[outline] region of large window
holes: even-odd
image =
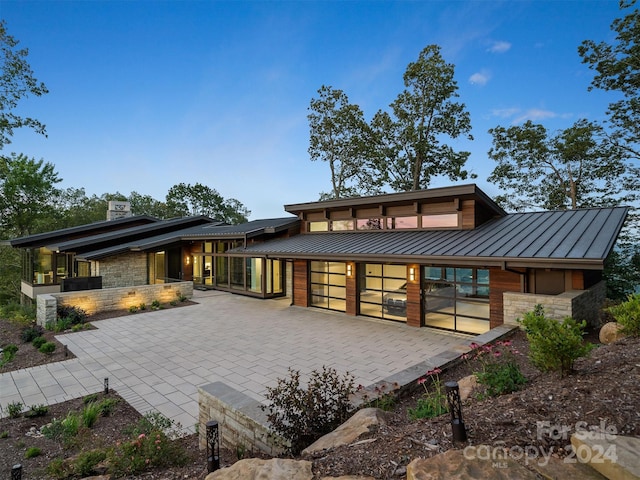
[[[369,264],[360,265],[359,281],[360,291],[360,314],[363,315],[406,322],[406,313],[407,293],[406,289],[407,279],[407,267],[403,265]]]
[[[490,315],[489,302],[489,270],[472,268],[434,267],[423,267],[423,296],[424,321],[425,325],[435,327],[471,333],[483,333],[489,330],[489,319]]]
[[[341,311],[346,311],[346,264],[341,262],[312,261],[310,274],[311,278],[311,305],[317,307]]]

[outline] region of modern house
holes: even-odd
[[[558,315],[567,314],[593,321],[606,292],[601,271],[627,216],[627,207],[600,208],[508,214],[474,184],[392,194],[288,205],[284,206],[290,217],[253,221],[240,225],[225,225],[203,216],[160,221],[149,217],[132,217],[10,240],[11,245],[24,250],[23,295],[33,298],[40,293],[97,287],[106,288],[191,280],[196,288],[209,288],[265,298],[289,296],[293,305],[334,310],[353,316],[361,316],[476,334],[510,321],[530,306],[542,302]]]

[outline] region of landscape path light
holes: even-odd
[[[11,474],[11,480],[21,480],[22,476],[22,466],[21,464],[17,464],[12,467]]]
[[[206,422],[206,438],[207,466],[208,474],[220,468],[220,457],[219,434],[219,429],[218,422],[214,420]]]
[[[445,383],[445,391],[447,398],[449,410],[451,414],[451,421],[453,437],[454,441],[466,442],[467,438],[466,431],[462,416],[462,404],[459,391],[459,386],[457,382],[454,381]]]

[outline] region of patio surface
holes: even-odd
[[[0,407],[17,400],[27,407],[40,404],[53,404],[103,390],[104,379],[109,377],[109,385],[142,414],[155,409],[193,432],[198,416],[198,386],[219,381],[259,401],[264,400],[265,386],[275,386],[277,378],[288,376],[288,367],[298,369],[304,375],[325,365],[354,375],[356,384],[369,385],[385,380],[391,381],[409,370],[415,379],[430,367],[443,363],[437,357],[447,352],[463,352],[475,337],[397,324],[321,310],[292,307],[289,299],[263,300],[214,291],[202,292],[194,291],[194,299],[198,305],[120,317],[96,322],[97,329],[56,337],[78,357],[71,360],[0,374]]]

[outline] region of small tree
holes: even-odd
[[[301,385],[300,372],[289,368],[289,378],[278,378],[276,387],[267,387],[266,399],[271,403],[261,408],[267,411],[267,418],[275,432],[290,442],[290,450],[292,454],[297,454],[320,437],[332,431],[347,419],[354,410],[353,406],[350,402],[351,395],[355,392],[354,377],[348,373],[341,377],[334,369],[323,366],[321,373],[315,369],[311,374],[306,389]]]
[[[586,325],[585,320],[579,323],[570,317],[560,321],[545,316],[543,307],[537,304],[532,312],[527,312],[522,320],[516,320],[523,325],[530,345],[530,359],[534,365],[543,371],[560,371],[562,377],[572,371],[575,360],[588,354],[594,346],[589,343],[585,343],[583,339],[583,330]]]

